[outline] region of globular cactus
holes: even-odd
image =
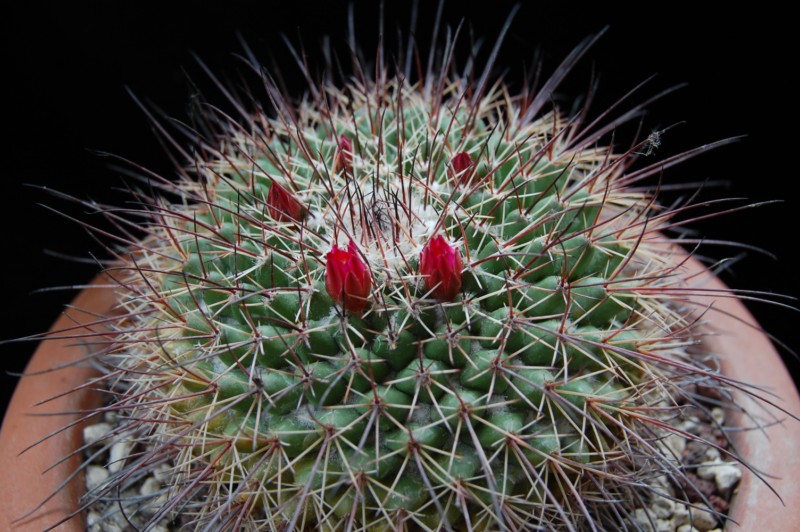
[[[249,110],[240,122],[210,111],[206,119],[213,136],[200,140],[182,181],[161,184],[180,201],[152,200],[145,237],[120,256],[123,264],[109,273],[119,280],[122,315],[114,320],[116,343],[102,357],[109,365],[116,410],[127,419],[126,434],[136,445],[124,467],[88,496],[108,496],[154,465],[168,464],[173,482],[150,524],[179,511],[189,523],[205,529],[331,530],[448,529],[461,530],[609,528],[631,526],[632,509],[653,494],[652,478],[683,476],[664,436],[681,432],[669,425],[688,382],[719,378],[688,355],[695,316],[682,305],[678,267],[660,231],[670,216],[634,185],[661,167],[633,167],[641,146],[622,153],[597,143],[607,128],[545,107],[549,95],[512,95],[503,87],[452,75],[432,75],[415,84],[379,72],[377,78],[313,86],[310,97],[292,106],[267,77],[265,87],[277,114]]]

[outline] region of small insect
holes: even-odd
[[[661,146],[662,142],[661,138],[662,136],[662,131],[652,131],[645,142],[645,151],[640,153],[645,156],[649,156],[654,155],[655,151]]]

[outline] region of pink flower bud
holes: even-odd
[[[333,171],[337,172],[343,169],[349,173],[352,169],[352,163],[354,147],[353,142],[350,138],[342,134],[339,138],[336,156],[334,162]]]
[[[420,272],[424,277],[427,289],[431,291],[436,298],[444,302],[452,301],[461,290],[463,264],[460,253],[456,248],[450,246],[441,235],[437,235],[429,241],[423,249],[420,258]]]
[[[280,222],[293,221],[299,221],[303,217],[305,210],[301,203],[295,199],[289,191],[274,180],[268,191],[266,200],[268,213],[275,220]]]
[[[332,249],[326,256],[327,260],[325,278],[326,289],[330,296],[346,309],[355,313],[361,313],[368,304],[371,285],[371,278],[369,270],[362,260],[355,245],[351,239],[346,250],[341,249],[334,245]]]
[[[452,157],[448,171],[448,176],[452,179],[457,180],[461,184],[469,184],[474,172],[474,162],[471,156],[466,152],[460,152]]]

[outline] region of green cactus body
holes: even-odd
[[[664,367],[647,354],[660,349],[662,359],[681,352],[682,344],[669,334],[684,322],[655,288],[668,283],[667,260],[650,244],[642,222],[651,206],[647,197],[623,187],[626,165],[609,149],[572,143],[573,125],[555,112],[527,120],[521,100],[508,98],[499,89],[472,102],[460,94],[461,80],[451,79],[440,92],[392,81],[370,89],[325,87],[326,110],[309,101],[274,118],[254,115],[244,129],[233,128],[196,166],[198,179],[179,184],[189,203],[160,214],[131,280],[124,304],[136,312],[117,355],[137,402],[134,417],[154,419],[144,438],[180,449],[175,460],[176,494],[203,493],[205,507],[189,506],[199,523],[211,526],[341,530],[554,528],[591,519],[576,500],[576,494],[603,488],[622,497],[628,483],[613,484],[615,475],[647,474],[649,465],[637,453],[656,453],[656,460],[666,461],[657,441],[630,436],[646,415],[640,411],[664,397],[656,389]],[[331,249],[350,249],[367,270],[366,285],[344,279],[342,293],[330,293]],[[422,270],[424,248],[439,235],[459,267],[431,288]],[[276,204],[270,189],[279,184],[293,199]],[[454,157],[467,152],[472,165],[459,173]]]

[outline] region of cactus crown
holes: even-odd
[[[662,438],[675,430],[663,422],[685,381],[719,377],[694,363],[688,355],[692,318],[669,291],[681,281],[657,230],[667,218],[646,194],[630,188],[657,167],[633,169],[636,148],[621,154],[597,143],[606,129],[541,107],[548,97],[513,96],[501,85],[475,90],[467,78],[444,75],[416,83],[381,75],[377,80],[359,78],[344,85],[323,84],[297,105],[289,105],[269,80],[264,83],[277,115],[255,111],[239,123],[213,111],[206,118],[221,134],[201,141],[184,179],[166,185],[182,202],[153,201],[146,237],[122,259],[120,302],[127,311],[117,322],[117,340],[104,356],[122,393],[113,408],[126,413],[128,435],[139,447],[124,469],[90,494],[90,498],[110,493],[153,465],[168,461],[174,474],[166,501],[150,520],[151,525],[178,510],[202,527],[328,530],[594,528],[630,525],[631,501],[649,496],[649,477],[679,474],[679,467]]]

